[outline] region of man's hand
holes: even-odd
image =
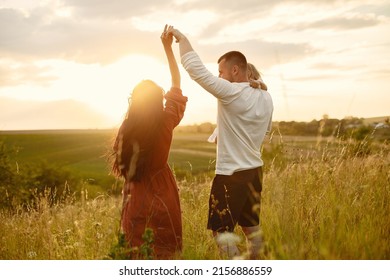
[[[167,25],[165,31],[168,35],[172,35],[175,39],[177,44],[178,43],[179,43],[180,55],[181,57],[187,53],[193,51],[193,49],[189,41],[186,37],[186,36],[182,34],[179,30],[170,25]]]
[[[179,43],[180,41],[184,36],[178,29],[176,29],[172,26],[168,26],[167,32],[168,34],[172,34],[175,38],[176,43]]]

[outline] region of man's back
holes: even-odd
[[[217,165],[216,174],[230,175],[237,171],[251,169],[264,165],[262,163],[260,149],[265,135],[270,128],[270,124],[272,119],[273,105],[270,94],[266,91],[251,88],[248,83],[235,84],[243,89],[236,95],[230,96],[231,102],[226,103],[224,99],[218,101],[218,120]]]
[[[248,82],[238,83],[231,83],[228,81],[217,77],[211,74],[205,67],[195,52],[190,52],[182,56],[182,63],[184,67],[195,81],[218,99],[218,117],[217,121],[218,129],[217,154],[216,174],[226,175],[230,175],[237,171],[255,168],[264,165],[261,159],[260,148],[264,137],[270,126],[272,119],[273,105],[271,96],[267,91],[251,88]]]

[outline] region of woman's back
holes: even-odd
[[[161,259],[166,259],[173,258],[176,252],[180,251],[182,247],[182,228],[180,204],[177,185],[171,170],[168,165],[168,159],[170,147],[172,140],[173,130],[179,123],[184,113],[187,98],[182,96],[180,89],[173,88],[164,96],[167,100],[161,123],[154,144],[152,151],[151,156],[146,164],[148,167],[145,171],[144,175],[137,181],[126,181],[124,189],[124,197],[122,215],[122,228],[131,247],[140,247],[144,242],[142,236],[147,228],[152,229],[154,234],[154,242],[153,246],[155,257]],[[139,258],[139,254],[135,253],[132,257]]]

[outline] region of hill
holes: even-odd
[[[377,117],[365,118],[364,117],[363,122],[366,126],[367,125],[382,123],[386,123],[386,122],[388,123],[390,119],[390,116],[380,116],[382,117]]]

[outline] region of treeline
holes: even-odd
[[[19,168],[18,163],[11,159],[16,152],[13,148],[7,147],[4,143],[0,142],[0,208],[12,208],[15,206],[23,205],[26,207],[33,207],[34,201],[41,196],[48,198],[51,204],[55,204],[60,200],[69,198],[74,191],[73,187],[80,184],[79,180],[68,171],[62,169],[52,165],[42,162],[38,165],[28,165],[23,168]]]
[[[175,132],[184,133],[209,133],[211,134],[214,130],[216,126],[216,124],[213,124],[209,122],[205,122],[205,123],[191,125],[181,126],[177,126],[179,127],[175,128]]]
[[[384,118],[382,123],[366,123],[364,118],[358,118],[332,119],[326,117],[320,120],[313,120],[310,122],[300,122],[292,121],[288,122],[284,121],[273,123],[273,129],[282,135],[316,136],[328,137],[330,136],[343,138],[347,137],[357,140],[362,140],[368,137],[374,138],[380,140],[390,139],[390,132],[389,119]]]
[[[320,120],[313,120],[309,122],[286,121],[274,122],[272,126],[273,133],[284,135],[301,136],[318,136],[327,137],[331,136],[338,137],[346,137],[358,140],[362,140],[370,135],[381,140],[386,139],[390,139],[390,132],[389,119],[384,118],[382,123],[383,125],[379,127],[377,123],[367,124],[363,118],[356,118],[334,119],[324,116],[324,118]],[[177,127],[175,131],[185,133],[212,133],[216,126],[217,125],[207,122],[205,123]]]
[[[18,209],[21,205],[24,209],[29,208],[39,208],[39,202],[43,196],[48,202],[50,206],[61,204],[65,202],[69,203],[84,198],[93,198],[103,193],[113,194],[115,195],[120,194],[120,188],[116,188],[115,183],[113,184],[111,189],[102,187],[82,178],[77,174],[67,169],[53,163],[49,163],[43,160],[33,164],[28,163],[22,163],[20,167],[14,156],[18,153],[16,148],[8,146],[0,140],[0,208],[7,209]]]

